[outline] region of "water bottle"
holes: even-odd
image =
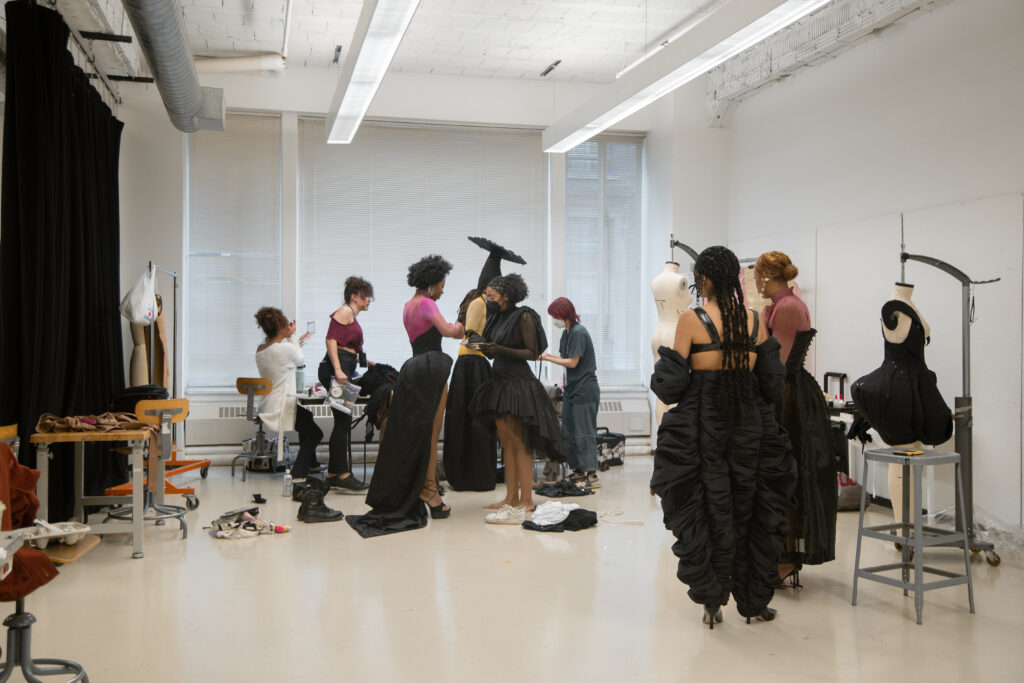
[[[304,389],[304,377],[305,365],[301,365],[296,368],[295,377],[296,375],[296,392],[301,393]]]
[[[283,495],[287,497],[291,496],[292,492],[293,478],[289,471],[284,473],[283,480]]]

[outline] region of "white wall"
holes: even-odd
[[[804,274],[814,273],[817,370],[846,370],[853,379],[881,363],[882,355],[877,312],[899,275],[899,212],[904,212],[909,251],[946,259],[978,279],[1002,275],[1002,283],[977,288],[978,322],[974,327],[975,503],[1008,522],[1022,522],[1021,383],[1021,235],[1024,225],[1020,194],[1024,189],[1024,91],[1022,87],[1024,4],[1016,0],[956,0],[895,26],[835,59],[768,88],[741,104],[732,123],[728,186],[729,240],[740,250],[779,248],[791,252]],[[935,342],[926,353],[949,405],[960,391],[959,290],[954,280],[923,265],[908,265],[908,279],[919,283],[922,311],[932,324]],[[949,493],[939,481],[935,493],[940,507]]]

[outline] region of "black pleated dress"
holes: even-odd
[[[399,373],[386,423],[382,431],[377,460],[366,499],[371,511],[364,515],[351,515],[346,518],[350,526],[365,538],[426,527],[428,512],[420,496],[426,478],[433,422],[452,364],[452,359],[441,351],[441,334],[436,328],[432,327],[412,342],[413,357],[404,363]]]
[[[731,592],[742,616],[757,616],[768,606],[778,582],[777,559],[787,532],[786,518],[796,484],[796,465],[785,433],[776,422],[773,404],[781,395],[784,369],[779,359],[779,341],[772,337],[753,349],[757,355],[749,394],[745,399],[741,417],[731,425],[720,411],[718,398],[722,371],[691,371],[688,361],[672,348],[662,346],[650,387],[664,404],[677,404],[665,414],[659,428],[651,489],[661,497],[665,525],[677,539],[671,550],[679,558],[677,577],[689,586],[688,595],[694,602],[708,607],[725,605]]]
[[[473,354],[462,354],[456,361],[449,386],[444,426],[443,459],[445,476],[452,489],[458,491],[487,491],[495,489],[497,474],[496,434],[494,421],[473,414],[468,408],[477,390],[492,378],[492,370],[489,362],[483,357]]]
[[[514,358],[504,355],[494,355],[492,378],[478,389],[470,404],[471,412],[491,422],[501,415],[511,415],[521,419],[523,432],[522,437],[526,447],[553,461],[565,461],[560,426],[552,402],[526,360]],[[510,348],[522,349],[527,347],[522,334],[520,320],[522,316],[531,316],[535,338],[534,347],[539,352],[547,346],[539,315],[529,307],[512,307],[496,315],[489,316],[483,336],[487,341]]]
[[[836,454],[832,439],[830,422],[821,390],[814,379],[804,367],[805,358],[816,330],[797,332],[787,361],[782,400],[776,405],[779,422],[788,434],[798,468],[798,481],[795,498],[795,506],[789,515],[789,533],[778,564],[814,565],[834,560],[837,507],[837,471]]]

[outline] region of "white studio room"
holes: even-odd
[[[725,680],[795,681],[1024,680],[1024,198],[1024,1],[1009,0],[9,0],[0,14],[2,152],[0,214],[0,582],[0,681],[646,681]]]

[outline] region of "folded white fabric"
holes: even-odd
[[[557,524],[565,520],[571,511],[580,508],[580,505],[573,503],[566,503],[552,500],[544,503],[537,507],[532,514],[531,520],[536,524],[540,526],[545,526]]]

